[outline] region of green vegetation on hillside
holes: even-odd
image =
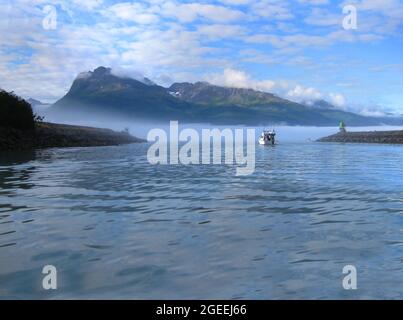
[[[30,104],[24,100],[20,98],[13,93],[10,93],[0,89],[0,127],[10,127],[15,129],[26,130],[34,130],[35,124],[34,115]]]
[[[232,125],[258,125],[277,124],[327,126],[336,126],[341,119],[345,121],[351,126],[389,124],[402,124],[403,118],[384,117],[382,118],[368,117],[340,110],[326,101],[318,101],[313,105],[309,105],[293,102],[270,93],[247,89],[222,87],[204,82],[190,83],[175,83],[168,89],[148,81],[141,81],[125,77],[120,77],[112,73],[110,68],[100,67],[92,71],[80,74],[73,83],[68,93],[48,110],[49,115],[72,119],[116,118],[144,119],[154,121],[164,121],[173,119],[184,122],[210,123]]]

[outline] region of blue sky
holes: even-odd
[[[161,85],[168,85],[177,81],[207,81],[219,85],[245,87],[271,92],[295,101],[311,102],[316,99],[326,99],[341,108],[369,115],[380,115],[386,112],[403,113],[403,2],[399,0],[361,0],[341,1],[319,0],[213,0],[198,1],[156,0],[123,2],[106,0],[45,1],[41,0],[0,0],[0,87],[24,96],[53,102],[66,93],[77,74],[103,65],[112,67],[117,74],[136,77],[143,74]],[[345,5],[353,5],[357,12],[357,29],[346,30],[342,24],[347,14],[342,12]],[[56,21],[55,29],[44,28],[44,22]]]

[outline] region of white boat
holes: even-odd
[[[259,144],[262,145],[274,145],[275,143],[275,138],[276,134],[274,130],[268,131],[270,130],[264,130],[261,135],[259,139]]]

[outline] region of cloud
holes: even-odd
[[[231,39],[236,38],[245,34],[246,34],[246,30],[242,27],[238,25],[212,24],[206,25],[201,25],[197,27],[197,34],[203,38],[207,37],[209,40],[213,40],[229,38]]]
[[[319,89],[312,87],[306,87],[300,84],[294,84],[285,80],[275,80],[269,79],[259,80],[255,79],[250,75],[244,71],[231,68],[225,68],[222,73],[218,73],[208,74],[204,76],[204,80],[212,84],[222,86],[228,87],[252,89],[275,94],[295,102],[309,104],[322,99],[326,100],[336,107],[342,110],[347,110],[347,102],[345,97],[339,93],[322,93]]]
[[[76,75],[82,71],[91,70],[100,65],[139,71],[151,79],[159,79],[162,74],[167,83],[168,76],[173,80],[198,80],[209,74],[219,84],[245,86],[286,96],[289,92],[294,100],[321,95],[342,107],[344,100],[335,93],[331,96],[321,88],[356,81],[356,86],[338,86],[344,97],[355,94],[357,99],[362,99],[363,85],[373,74],[374,67],[382,68],[383,83],[370,92],[372,100],[401,86],[402,81],[396,67],[384,67],[384,58],[393,57],[387,62],[392,66],[400,62],[380,46],[370,46],[374,41],[400,52],[399,40],[403,17],[403,6],[400,0],[349,0],[345,2],[357,4],[359,15],[359,29],[352,32],[340,28],[341,4],[320,0],[185,0],[143,0],[139,1],[63,0],[3,0],[0,4],[0,13],[4,18],[0,22],[0,86],[22,95],[45,100],[57,99],[67,91]],[[51,2],[58,10],[57,30],[43,30],[42,23],[44,16],[43,7]],[[350,75],[353,60],[360,63],[353,80]],[[236,69],[246,70],[262,79],[272,77],[276,79],[258,80],[247,73]],[[342,45],[349,46],[348,66]],[[372,60],[362,53],[373,49]],[[330,54],[333,60],[326,60]]]
[[[326,94],[315,88],[311,87],[304,87],[300,85],[296,85],[295,87],[287,92],[286,97],[292,100],[297,102],[310,104],[318,100],[322,100],[323,99],[329,102],[334,106],[339,109],[346,110],[346,98],[342,94],[338,93],[330,93]]]
[[[202,45],[197,33],[188,31],[181,28],[174,28],[167,30],[150,29],[145,32],[135,34],[130,42],[123,40],[121,43],[122,52],[121,57],[121,63],[135,65],[147,66],[149,68],[157,69],[158,73],[161,73],[161,68],[175,68],[177,72],[182,69],[203,68],[214,65],[218,66],[224,62],[215,57],[209,58],[203,57],[207,54],[213,55],[217,49]]]
[[[286,49],[291,48],[301,50],[308,47],[321,48],[329,47],[338,43],[347,43],[372,42],[380,40],[384,37],[373,34],[355,34],[345,30],[339,30],[337,31],[333,31],[323,35],[312,35],[301,33],[297,33],[295,34],[282,36],[274,34],[258,34],[250,36],[245,40],[250,43],[263,44],[269,44],[276,48]]]
[[[139,24],[149,24],[156,23],[160,20],[158,16],[148,11],[147,7],[146,7],[139,3],[122,3],[111,6],[104,12],[105,16],[110,14],[115,16],[121,19],[132,21]]]
[[[304,87],[300,85],[296,85],[295,87],[287,92],[286,96],[290,99],[297,102],[310,102],[318,100],[322,98],[323,96],[321,92],[320,92],[316,89],[312,87]]]
[[[309,25],[318,26],[341,26],[343,20],[345,16],[343,15],[341,9],[339,13],[332,13],[327,10],[318,8],[314,8],[308,17],[306,17],[303,21]]]
[[[391,34],[395,35],[400,33],[401,28],[403,24],[403,3],[399,0],[347,0],[343,2],[342,6],[347,5],[355,5],[359,14],[358,20],[359,26],[359,30],[372,30],[372,32],[379,34]]]
[[[342,94],[330,93],[329,92],[330,103],[337,107],[341,109],[345,109],[346,107],[346,99]]]
[[[220,0],[220,2],[226,4],[226,5],[237,6],[247,5],[251,3],[256,0]]]
[[[387,116],[387,114],[383,111],[371,108],[364,108],[360,110],[358,110],[358,113],[364,116],[375,117],[380,117]]]
[[[233,9],[228,8],[224,6],[215,5],[209,4],[193,3],[181,4],[173,2],[164,2],[161,6],[160,15],[168,17],[175,18],[182,23],[189,23],[194,21],[198,19],[206,19],[215,22],[221,23],[230,22],[246,18],[245,14],[241,11]]]
[[[255,15],[262,18],[267,19],[271,18],[277,20],[289,20],[294,18],[294,15],[289,8],[287,1],[269,0],[260,0],[253,3],[251,10]]]
[[[78,6],[82,7],[88,10],[93,10],[97,8],[101,5],[103,4],[103,0],[73,0],[73,3]]]
[[[261,91],[269,92],[276,88],[276,82],[271,80],[255,80],[250,77],[246,72],[230,68],[226,68],[222,73],[218,73],[207,75],[204,77],[207,82],[217,85],[221,86],[239,88],[244,88],[253,89]]]

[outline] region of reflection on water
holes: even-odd
[[[398,146],[301,143],[285,143],[274,147],[256,147],[256,173],[250,176],[236,177],[232,166],[150,166],[146,159],[147,145],[68,149],[53,149],[28,153],[1,154],[0,175],[0,298],[254,298],[258,299],[331,298],[403,298],[403,220],[403,148]],[[59,290],[45,293],[41,288],[43,265],[56,265],[59,276]],[[356,265],[358,272],[358,291],[345,291],[342,287],[342,267],[347,264]]]
[[[0,166],[8,166],[21,164],[34,160],[37,152],[41,152],[39,151],[29,150],[25,150],[23,151],[14,151],[10,152],[4,151],[0,151]]]

